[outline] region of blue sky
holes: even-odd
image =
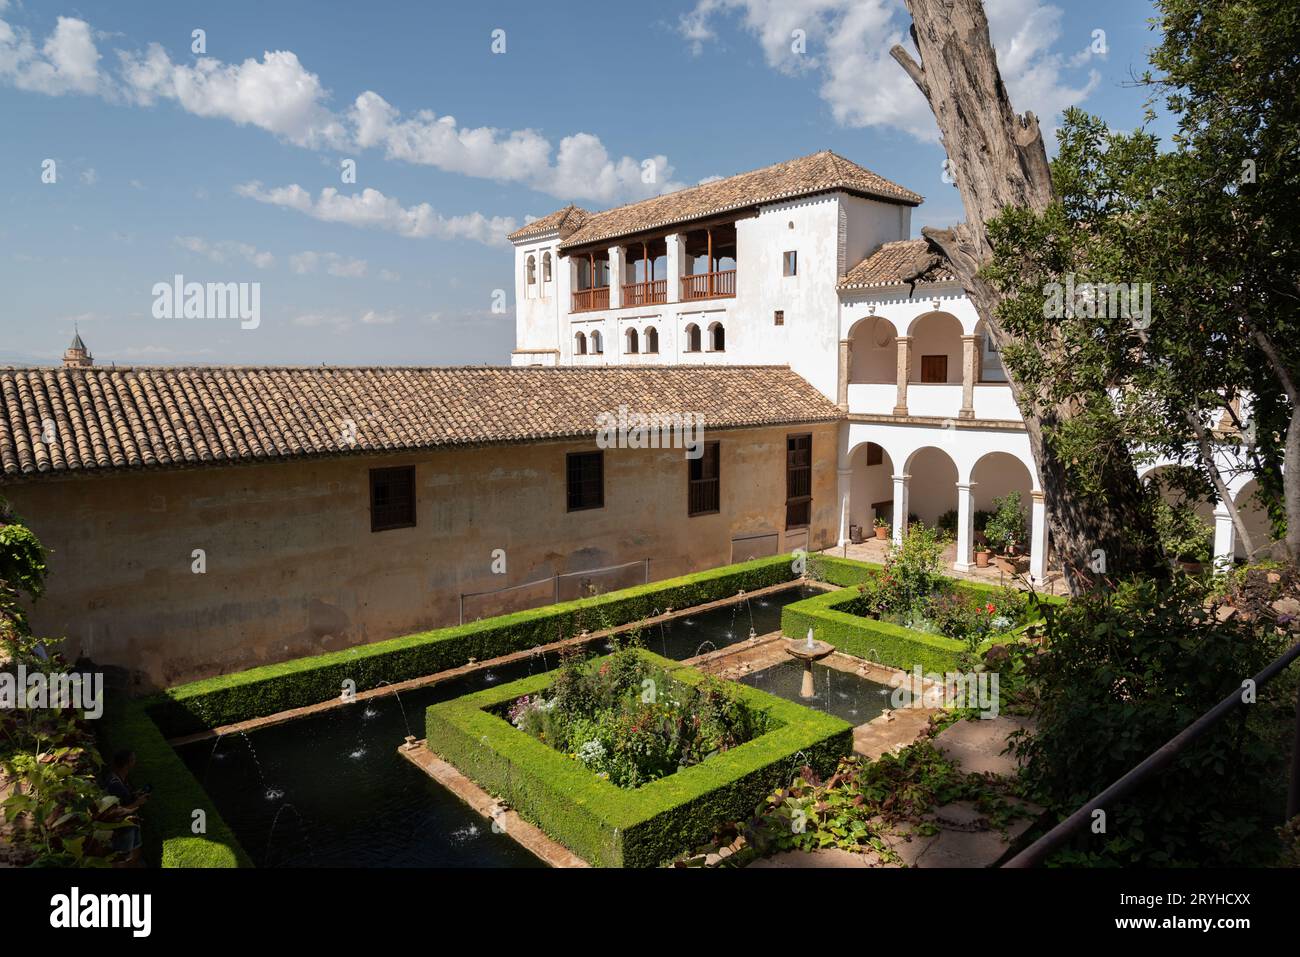
[[[957,191],[942,181],[943,158],[930,116],[885,50],[906,28],[901,0],[688,0],[656,4],[311,2],[79,2],[0,0],[0,364],[55,363],[76,325],[101,364],[448,364],[509,362],[514,317],[490,312],[494,289],[513,291],[511,252],[503,233],[571,201],[596,209],[828,148],[927,196],[913,227],[961,219]],[[1140,121],[1145,94],[1129,81],[1146,66],[1151,8],[1144,0],[1100,0],[1094,3],[991,0],[986,5],[1014,104],[1049,117],[1074,102],[1126,130]],[[153,285],[180,273],[191,282],[260,282],[261,323],[243,330],[235,320],[153,318]],[[340,179],[344,159],[356,161],[356,184]],[[191,51],[195,29],[204,30],[205,54]],[[53,159],[56,182],[41,182],[44,161]],[[492,52],[496,30],[504,31],[504,52]]]

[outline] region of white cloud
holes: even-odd
[[[240,64],[228,64],[206,56],[193,64],[175,63],[161,46],[153,42],[144,54],[119,51],[125,95],[136,104],[150,105],[160,98],[177,102],[186,111],[201,117],[218,117],[264,129],[298,145],[310,147],[341,147],[348,138],[341,124],[325,105],[328,95],[317,76],[306,69],[292,51],[265,51],[261,60],[247,58]]]
[[[479,212],[449,217],[442,216],[428,202],[404,208],[398,200],[370,187],[348,196],[331,187],[322,189],[315,200],[309,191],[297,184],[269,189],[255,181],[235,187],[236,194],[265,203],[297,211],[320,221],[386,230],[410,238],[470,239],[490,245],[504,245],[506,235],[517,227],[514,217],[488,217]]]
[[[816,70],[821,79],[819,92],[838,124],[849,127],[893,127],[920,139],[937,143],[939,133],[926,102],[888,52],[897,42],[912,46],[907,34],[910,21],[901,0],[700,0],[679,22],[679,31],[697,53],[717,37],[714,23],[720,16],[737,15],[743,28],[758,40],[769,66],[790,75]],[[1086,99],[1101,80],[1095,70],[1074,83],[1064,73],[1085,64],[1093,54],[1087,49],[1068,57],[1050,49],[1061,39],[1061,10],[1040,0],[986,0],[985,7],[1002,74],[1017,111],[1033,110],[1050,125],[1050,119],[1066,107]],[[806,52],[796,53],[793,47],[792,31],[806,31]]]
[[[38,49],[29,32],[0,20],[0,79],[6,79],[19,89],[51,95],[71,93],[93,94],[101,89],[100,57],[88,23],[84,20],[59,16],[54,29]]]
[[[92,166],[82,171],[79,175],[82,182],[86,185],[94,185],[98,180],[98,175],[96,170]]]
[[[222,263],[241,260],[263,270],[275,264],[275,258],[273,254],[246,243],[226,240],[213,242],[198,236],[179,236],[174,238],[175,244],[193,253],[203,256],[213,262]]]
[[[379,94],[369,90],[357,97],[348,116],[359,148],[382,148],[389,158],[461,174],[522,183],[560,197],[607,202],[644,198],[682,187],[671,180],[672,169],[665,155],[656,155],[639,160],[626,156],[613,160],[598,137],[584,132],[562,138],[554,165],[550,164],[551,143],[535,130],[504,130],[488,127],[461,127],[453,116],[440,116],[426,110],[405,118]]]
[[[292,325],[308,328],[331,328],[338,333],[353,328],[355,322],[351,316],[339,313],[329,313],[311,312],[298,315],[291,320]],[[379,312],[375,310],[368,310],[359,317],[359,322],[364,325],[390,325],[397,322],[397,316],[390,312]]]
[[[392,313],[381,313],[371,310],[365,313],[361,318],[362,323],[368,325],[389,325],[396,322],[396,316]]]
[[[468,176],[519,183],[564,199],[608,203],[634,200],[681,188],[665,155],[612,156],[598,137],[582,131],[564,137],[556,144],[534,129],[504,129],[488,126],[463,126],[452,116],[421,109],[405,116],[375,91],[363,90],[344,111],[333,110],[330,91],[290,50],[269,51],[233,64],[212,57],[175,61],[159,43],[151,43],[143,50],[116,50],[116,69],[105,72],[88,22],[62,16],[49,36],[39,48],[29,33],[0,20],[0,82],[53,95],[71,92],[98,93],[109,101],[149,106],[165,100],[196,116],[222,119],[259,128],[292,143],[309,149],[380,149],[391,159]]]
[[[400,281],[401,278],[400,273],[387,269],[381,269],[378,274],[378,278],[383,281],[393,282]]]

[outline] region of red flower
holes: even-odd
[[[988,603],[986,607],[986,611],[990,614],[992,614],[996,611],[995,607],[992,603]]]

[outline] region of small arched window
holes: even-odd
[[[719,352],[725,351],[725,335],[723,326],[720,322],[715,322],[709,326],[710,340],[710,351]]]
[[[545,283],[552,281],[552,259],[550,251],[543,254],[542,263],[542,281]]]
[[[701,331],[697,324],[692,323],[687,325],[685,330],[686,346],[685,352],[701,352]]]
[[[575,338],[575,355],[583,355],[587,354],[587,340],[585,334],[582,332],[577,332]]]
[[[639,337],[636,328],[629,328],[626,333],[626,354],[637,354],[639,351]]]
[[[600,331],[592,331],[590,335],[590,350],[592,354],[603,354],[603,339]]]
[[[530,254],[527,258],[526,263],[526,281],[528,285],[534,285],[536,280],[536,257]]]
[[[652,326],[648,326],[645,331],[645,352],[649,354],[657,354],[659,351],[658,331]]]

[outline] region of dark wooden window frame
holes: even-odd
[[[720,513],[721,500],[720,487],[720,473],[721,469],[720,442],[704,442],[701,458],[687,460],[688,496],[688,517]],[[711,465],[713,475],[708,474]]]
[[[774,310],[774,326],[784,326],[784,310]]]
[[[572,452],[566,454],[566,506],[569,513],[603,508],[605,503],[604,496],[604,453],[602,449],[594,452]],[[578,474],[578,481],[589,484],[594,481],[597,485],[597,492],[594,502],[581,497],[581,492],[575,497],[575,469],[582,470],[582,465],[574,465],[577,459],[593,460],[597,463],[598,477],[594,480],[589,477]],[[575,498],[580,500],[575,505]]]
[[[415,527],[417,523],[417,515],[414,465],[388,468],[370,469],[369,476],[371,531],[376,532],[400,528]],[[378,501],[382,497],[390,497],[395,493],[401,495],[406,501]]]
[[[812,476],[812,433],[807,433],[787,434],[786,469],[787,498],[786,503],[786,530],[811,526]]]

